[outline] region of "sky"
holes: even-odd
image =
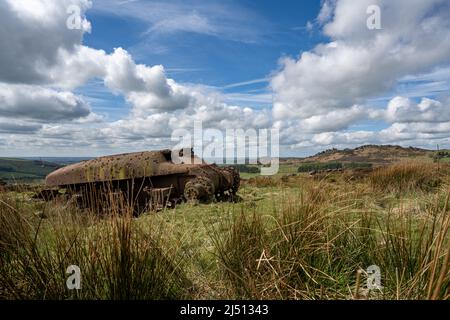
[[[391,144],[429,148],[450,148],[450,3],[446,0],[325,0],[321,1],[179,0],[5,0],[0,3],[0,156],[96,156],[126,152],[170,148],[177,143],[170,138],[177,129],[192,130],[195,121],[201,121],[203,127],[224,131],[228,129],[279,129],[281,156],[306,156],[330,148],[350,148],[365,144]]]

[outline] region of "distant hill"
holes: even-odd
[[[310,157],[294,159],[286,159],[287,162],[294,163],[316,162],[323,163],[331,162],[348,163],[371,163],[375,165],[381,165],[411,159],[425,159],[430,160],[436,155],[436,151],[412,147],[404,147],[392,145],[365,145],[352,149],[345,149],[341,150],[337,149],[329,149]]]
[[[80,162],[86,160],[95,159],[92,157],[24,157],[19,159],[32,160],[36,160],[53,163],[54,164],[58,164],[62,166]]]
[[[27,183],[41,180],[45,178],[47,174],[59,168],[61,165],[52,162],[37,160],[33,160],[10,158],[0,158],[0,180],[11,183],[15,182],[22,183]]]

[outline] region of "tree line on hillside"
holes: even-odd
[[[434,153],[433,157],[434,161],[438,161],[438,160],[446,158],[450,158],[450,151],[445,150],[443,151],[439,151],[435,153]]]
[[[256,166],[253,166],[241,164],[237,164],[230,167],[232,167],[236,170],[241,173],[260,173],[260,169]]]
[[[305,163],[301,165],[300,166],[297,171],[299,172],[322,171],[326,170],[347,169],[370,168],[372,167],[372,163],[362,162],[343,163],[337,162],[331,162],[323,163],[315,162],[313,163]]]

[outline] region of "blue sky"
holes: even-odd
[[[280,131],[280,150],[282,156],[304,156],[329,148],[347,148],[367,144],[394,144],[427,148],[450,147],[450,3],[446,0],[365,0],[277,1],[223,0],[219,1],[143,0],[4,0],[0,6],[0,156],[91,156],[172,147],[171,135],[178,129],[192,130],[194,121],[202,121],[205,127],[221,130],[232,129],[276,129]]]
[[[164,65],[167,76],[181,83],[200,84],[211,87],[224,93],[229,103],[243,104],[256,108],[270,108],[272,104],[272,92],[269,87],[270,76],[280,69],[279,60],[285,56],[298,57],[302,52],[311,50],[317,45],[329,40],[317,27],[309,30],[306,24],[314,24],[322,6],[322,1],[297,1],[287,0],[282,3],[268,0],[258,1],[237,1],[233,0],[209,1],[205,9],[205,1],[188,1],[187,15],[214,12],[215,16],[227,12],[239,12],[239,17],[226,17],[227,21],[232,28],[230,34],[224,35],[220,30],[213,34],[200,30],[163,32],[149,31],[152,27],[148,20],[133,12],[134,8],[144,8],[149,11],[160,3],[150,0],[117,1],[116,10],[104,8],[111,5],[107,2],[96,2],[86,15],[92,26],[92,31],[84,36],[84,44],[90,47],[111,52],[119,46],[131,53],[136,63],[148,65]],[[383,108],[389,100],[398,95],[408,96],[417,101],[423,96],[436,97],[449,90],[450,82],[446,74],[437,82],[432,79],[420,79],[410,78],[400,79],[398,85],[381,96],[375,96],[370,101],[373,106]],[[76,91],[90,99],[93,111],[105,115],[111,120],[117,120],[123,118],[131,108],[122,96],[113,94],[97,79]],[[348,130],[370,129],[374,131],[387,128],[388,124],[378,121],[364,121]],[[158,19],[172,19],[173,10],[166,10]],[[180,1],[165,1],[177,7]]]
[[[224,11],[239,12],[240,17],[226,17],[227,22],[232,31],[224,35],[221,30],[214,34],[205,34],[200,31],[181,31],[164,33],[148,30],[152,27],[148,22],[127,11],[137,4],[151,7],[154,2],[142,0],[134,2],[119,2],[121,10],[111,12],[103,8],[109,4],[94,4],[93,8],[87,12],[87,18],[92,24],[92,32],[85,35],[84,44],[91,47],[111,52],[118,47],[124,48],[132,54],[137,63],[149,65],[161,64],[165,67],[167,75],[181,83],[192,83],[210,86],[227,94],[231,103],[246,104],[256,108],[270,107],[272,103],[272,95],[268,88],[270,75],[279,68],[279,59],[283,56],[297,56],[301,52],[312,48],[324,38],[320,33],[306,30],[307,21],[314,21],[320,9],[320,1],[285,1],[281,4],[274,1],[209,1],[206,9],[204,1],[190,1],[187,14],[193,14],[214,11],[214,15],[221,15]],[[101,85],[95,86],[95,93],[91,84],[77,91],[89,97],[101,97],[105,102],[100,104],[92,103],[94,111],[101,113],[107,112],[111,119],[118,119],[123,115],[124,98],[112,95],[108,90],[103,90]],[[171,19],[170,9],[166,16],[158,17],[160,19]],[[175,4],[180,2],[171,1]]]

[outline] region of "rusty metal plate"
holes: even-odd
[[[150,151],[115,155],[103,157],[70,165],[57,170],[49,174],[46,178],[46,184],[48,187],[72,185],[96,182],[103,182],[123,180],[165,175],[186,173],[193,167],[200,166],[193,164],[175,164],[170,161],[170,150],[163,150],[159,151]]]

